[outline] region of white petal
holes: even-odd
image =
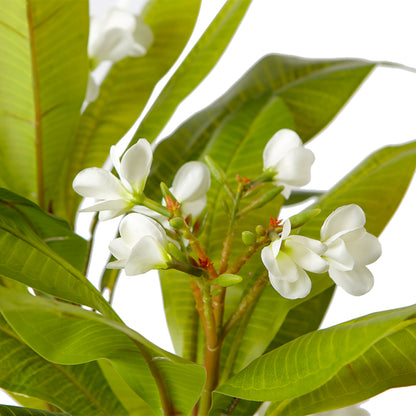
[[[149,26],[145,23],[144,22],[140,15],[136,17],[136,28],[134,32],[133,31],[133,36],[136,43],[141,45],[144,48],[145,54],[152,44],[154,39],[153,33]]]
[[[325,242],[331,238],[333,239],[348,232],[356,230],[364,226],[366,220],[364,211],[357,205],[352,204],[344,206],[338,208],[329,215],[325,221],[321,229],[321,239]]]
[[[269,273],[269,278],[271,274],[274,278],[282,278],[280,271],[280,270],[277,265],[276,257],[273,252],[272,245],[272,244],[263,248],[261,252],[261,258],[264,265],[268,271]]]
[[[273,137],[269,140],[264,149],[263,156],[264,170],[271,169],[275,170],[277,163],[292,149],[301,146],[302,142],[297,133],[291,130],[287,129],[283,129],[275,133]]]
[[[181,207],[183,215],[185,218],[189,215],[190,215],[194,218],[198,217],[205,207],[207,202],[207,198],[205,194],[204,196],[199,199],[194,201],[190,201],[182,203]]]
[[[124,31],[120,33],[122,34],[117,34],[118,36],[117,42],[112,42],[111,47],[111,51],[109,51],[107,59],[115,63],[127,57],[139,57],[145,55],[147,51],[142,45],[137,43],[134,38],[132,33],[128,33]],[[119,29],[113,29],[111,32],[118,30]]]
[[[76,192],[82,196],[87,197],[92,197],[98,199],[124,199],[130,196],[119,180],[113,175],[105,169],[93,167],[85,169],[78,173],[73,182],[73,187]]]
[[[119,177],[121,178],[121,170],[120,159],[117,153],[116,145],[115,147],[114,145],[110,147],[110,158],[114,168],[116,171]]]
[[[270,244],[274,258],[278,257],[277,256],[280,251],[281,247],[283,241],[281,237]]]
[[[337,270],[344,271],[352,270],[354,268],[355,262],[353,257],[350,253],[344,241],[340,237],[328,246],[327,250],[324,255],[327,258],[331,268],[336,268]]]
[[[277,266],[279,270],[280,274],[276,276],[280,279],[290,282],[295,282],[299,277],[299,268],[292,259],[292,258],[285,253],[280,251],[276,259]]]
[[[97,60],[102,61],[109,60],[113,62],[117,62],[128,56],[128,51],[132,42],[134,42],[131,34],[120,28],[112,28],[101,33],[94,42],[90,42],[89,49],[89,56]]]
[[[127,32],[133,33],[136,27],[136,16],[131,12],[127,10],[120,8],[114,7],[109,10],[102,21],[102,30],[106,31],[111,29],[116,28],[122,29]]]
[[[204,197],[208,191],[210,186],[210,172],[208,168],[204,163],[196,161],[190,161],[192,162],[185,163],[177,172],[174,178],[171,190],[172,193],[179,202],[194,201]]]
[[[131,253],[131,247],[128,246],[122,238],[116,238],[109,243],[109,249],[110,251],[113,255],[115,257],[119,260],[127,260]]]
[[[138,193],[142,192],[148,175],[150,171],[153,155],[151,147],[148,141],[144,139],[141,139],[126,152],[121,161],[120,174],[124,179],[130,183],[134,191]]]
[[[371,264],[379,258],[381,254],[381,245],[378,239],[373,235],[367,232],[360,238],[352,241],[348,241],[346,244],[349,251],[353,257],[356,263],[360,265],[364,265]]]
[[[162,245],[164,245],[166,241],[166,234],[162,227],[155,221],[147,216],[135,213],[132,213],[128,215],[121,221],[119,229],[121,238],[123,239],[128,246],[132,247],[141,239],[145,236],[151,236]]]
[[[282,232],[281,234],[281,238],[283,239],[287,238],[290,234],[291,230],[291,224],[289,219],[288,219],[284,221],[283,226]]]
[[[270,276],[270,281],[275,290],[281,294],[284,298],[291,299],[304,298],[310,293],[311,287],[311,281],[309,277],[304,270],[298,268],[298,276],[297,280],[293,282],[289,282],[285,280],[279,279],[275,279]]]
[[[366,293],[372,288],[374,283],[374,279],[372,273],[366,267],[362,266],[356,266],[353,270],[347,271],[342,271],[330,265],[329,274],[332,279],[337,285],[341,286],[344,290],[353,295],[358,296],[362,295]]]
[[[303,147],[299,147],[289,151],[277,164],[277,173],[276,180],[279,182],[293,186],[300,187],[309,183],[311,178],[311,167],[315,159],[314,154],[310,150]]]
[[[91,206],[82,209],[81,212],[86,212],[107,211],[122,211],[127,212],[131,204],[127,201],[123,199],[117,199],[115,200],[109,200],[97,203]]]
[[[97,98],[99,94],[99,90],[100,90],[99,86],[96,82],[94,78],[90,72],[87,87],[86,95],[85,97],[85,101],[89,103],[95,101]]]
[[[140,240],[133,248],[125,268],[126,275],[133,275],[142,274],[153,269],[165,268],[167,267],[168,255],[158,241],[151,236],[147,235]]]
[[[110,262],[106,265],[106,268],[109,269],[121,269],[125,267],[127,263],[127,260],[125,259],[121,260],[118,260]]]
[[[327,247],[321,242],[317,240],[299,235],[293,235],[289,237],[290,240],[297,243],[297,244],[301,244],[311,250],[315,252],[316,254],[321,255],[326,251]]]
[[[328,262],[315,252],[315,251],[308,247],[307,238],[300,236],[293,236],[286,239],[284,245],[283,252],[289,255],[295,263],[303,269],[316,273],[321,273],[325,272],[328,268]],[[322,252],[324,250],[318,249]],[[297,237],[296,239],[291,237]]]

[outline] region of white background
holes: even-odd
[[[224,92],[257,60],[267,53],[280,53],[315,58],[337,58],[350,57],[381,61],[392,61],[416,68],[416,47],[415,2],[411,0],[337,0],[291,0],[254,0],[235,37],[219,63],[201,86],[180,107],[166,130],[165,135],[195,111],[204,107]],[[316,158],[309,187],[313,189],[329,188],[374,150],[389,144],[398,144],[416,139],[416,74],[408,71],[381,67],[376,69],[332,124],[307,146],[314,151]],[[416,303],[416,276],[414,261],[416,254],[415,233],[416,181],[414,180],[398,211],[380,238],[383,248],[383,255],[371,268],[375,278],[375,286],[367,295],[356,298],[338,289],[323,324],[323,328],[369,313]],[[151,274],[137,277],[122,277],[116,291],[114,306],[126,323],[155,343],[167,349],[173,350],[167,333],[157,276]],[[368,401],[363,406],[374,416],[400,415],[407,416],[416,415],[416,387],[390,390]],[[202,15],[197,33],[200,34],[225,0],[203,0]],[[99,265],[105,261],[108,236],[101,230],[99,247],[94,251]],[[101,13],[112,1],[95,0],[92,5],[92,13]],[[90,279],[97,284],[97,268],[90,272]],[[0,396],[0,403],[14,403],[7,397]],[[83,214],[82,224],[89,214]]]

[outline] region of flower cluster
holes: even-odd
[[[281,234],[268,246],[262,249],[262,260],[269,273],[269,277],[272,285],[282,296],[291,299],[302,298],[308,295],[311,289],[311,281],[305,270],[316,273],[328,272],[333,281],[349,293],[355,295],[361,295],[367,293],[373,286],[373,275],[366,266],[374,262],[381,254],[381,246],[377,238],[366,231],[364,227],[365,221],[365,214],[358,205],[352,204],[337,209],[328,216],[321,229],[321,241],[298,235],[290,235],[290,220],[285,221]]]
[[[207,193],[211,187],[210,170],[232,195],[234,206],[231,222],[275,198],[280,193],[287,199],[293,188],[307,184],[310,179],[310,172],[314,157],[313,153],[304,147],[298,135],[290,130],[284,129],[277,132],[266,145],[263,154],[263,173],[253,180],[237,180],[239,197],[234,194],[223,170],[210,159],[206,159],[209,167],[202,162],[192,161],[185,164],[177,171],[170,189],[162,184],[163,200],[158,202],[147,198],[144,192],[153,157],[151,146],[145,139],[141,139],[127,151],[120,160],[114,147],[110,148],[111,159],[118,177],[103,168],[89,168],[82,171],[74,178],[73,187],[82,196],[96,198],[97,202],[83,211],[100,211],[100,219],[108,219],[131,212],[121,221],[119,230],[120,236],[110,243],[109,249],[117,260],[109,263],[108,268],[123,268],[127,275],[141,274],[153,269],[177,268],[199,276],[211,270],[209,278],[218,281],[218,273],[195,236],[197,220],[207,205]],[[374,262],[381,254],[381,247],[377,238],[366,231],[364,211],[357,205],[351,204],[336,209],[327,217],[322,226],[319,240],[299,235],[297,229],[310,219],[305,212],[303,222],[272,220],[267,231],[260,224],[260,238],[249,232],[243,233],[243,242],[252,248],[248,255],[242,255],[243,262],[248,260],[255,250],[262,247],[261,258],[273,287],[285,298],[294,299],[306,297],[310,293],[312,285],[308,272],[317,273],[328,273],[331,279],[350,294],[361,295],[369,291],[373,285],[373,275],[366,266]],[[271,182],[275,187],[275,191],[267,191],[257,199],[240,210],[238,204],[240,198],[260,182]],[[244,265],[238,262],[225,272],[232,275]],[[222,263],[227,262],[230,253],[226,253]],[[240,282],[240,276],[232,280]]]

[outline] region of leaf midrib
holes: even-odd
[[[27,0],[27,14],[28,32],[29,46],[31,59],[33,99],[34,104],[35,118],[34,124],[35,128],[35,134],[34,141],[36,157],[37,189],[38,191],[37,198],[40,208],[45,209],[44,192],[43,153],[42,130],[42,119],[40,99],[39,77],[37,65],[35,38],[35,27],[33,19],[32,2],[34,0]]]

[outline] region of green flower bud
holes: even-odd
[[[204,160],[215,179],[221,184],[223,184],[223,185],[227,183],[227,178],[225,173],[222,169],[211,157],[207,156],[205,156]]]
[[[239,216],[241,216],[255,209],[261,208],[262,207],[272,200],[282,192],[284,188],[283,186],[278,186],[280,187],[274,187],[270,190],[264,193],[264,194],[257,198],[239,212]]]
[[[266,234],[266,230],[265,227],[261,225],[257,225],[255,230],[257,235],[259,236],[263,236]]]
[[[292,229],[298,228],[300,227],[313,218],[318,215],[321,211],[319,208],[299,213],[289,218],[290,220],[291,225]]]
[[[169,241],[166,246],[168,253],[174,257],[176,259],[182,261],[187,261],[186,257],[178,248],[175,244]]]
[[[215,279],[211,281],[211,283],[219,286],[226,287],[232,286],[237,284],[241,282],[242,281],[242,277],[238,275],[232,274],[222,274]]]
[[[251,246],[252,245],[256,242],[256,238],[255,234],[250,231],[243,231],[242,234],[242,239],[243,243],[247,246]]]
[[[176,230],[180,230],[184,225],[184,221],[182,218],[178,217],[175,217],[169,220],[169,222],[170,226],[174,229]]]

